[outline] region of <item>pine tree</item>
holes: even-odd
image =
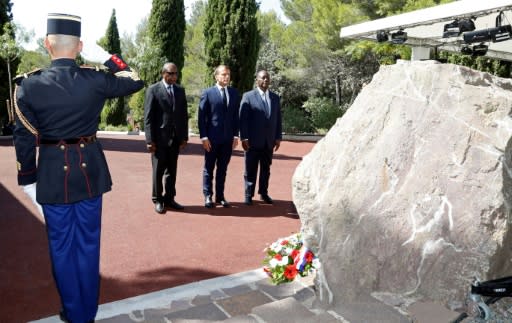
[[[101,120],[103,124],[116,126],[125,124],[126,120],[126,114],[124,110],[124,97],[119,97],[107,101],[101,115]],[[118,28],[117,26],[116,13],[114,8],[105,34],[105,36],[97,43],[111,54],[116,54],[121,55],[121,46]]]
[[[0,136],[3,132],[4,128],[7,124],[9,120],[7,109],[7,101],[10,97],[9,89],[7,65],[3,61],[0,65],[0,80],[2,80],[0,83]],[[3,26],[7,23],[11,23],[13,18],[11,13],[12,3],[8,0],[0,0],[0,33],[4,32]],[[19,60],[16,60],[10,63],[10,68],[12,71],[16,71]],[[12,38],[14,39],[15,35],[13,33]]]
[[[153,44],[159,48],[166,61],[172,62],[176,64],[180,76],[184,63],[184,42],[186,26],[184,0],[153,0],[152,7],[148,23],[148,32]],[[160,70],[156,70],[151,80],[145,80],[149,82],[157,81],[160,77]],[[178,82],[181,78],[179,75]]]
[[[252,88],[254,83],[255,69],[258,55],[260,40],[257,24],[256,13],[258,9],[258,5],[255,0],[208,0],[207,15],[204,32],[205,38],[205,48],[207,59],[207,64],[209,71],[213,71],[216,66],[223,64],[230,66],[232,85],[242,93]]]

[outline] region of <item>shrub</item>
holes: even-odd
[[[316,132],[324,132],[332,127],[335,123],[337,119],[343,115],[346,110],[344,107],[340,107],[334,104],[331,99],[324,97],[312,97],[307,100],[303,105],[303,109],[309,114],[309,118]]]

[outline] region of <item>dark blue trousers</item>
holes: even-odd
[[[212,182],[215,176],[215,193],[216,199],[219,200],[224,198],[224,193],[225,181],[228,165],[230,161],[232,153],[232,141],[220,144],[211,144],[211,148],[210,152],[205,151],[203,174],[203,193],[205,196],[209,196],[213,195],[213,191]],[[215,166],[216,168],[215,175],[214,172]]]
[[[93,321],[98,309],[99,287],[100,280],[99,269],[102,196],[70,204],[42,204],[45,219],[53,274],[66,318],[73,323],[81,323]]]
[[[259,149],[249,148],[249,150],[245,152],[245,171],[244,175],[245,189],[245,197],[253,197],[255,192],[255,186],[258,175],[258,166],[259,168],[258,194],[263,195],[267,195],[270,175],[270,167],[272,163],[273,154],[273,150],[268,148]]]

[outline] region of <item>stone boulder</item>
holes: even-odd
[[[512,81],[460,66],[429,61],[416,62],[400,61],[393,66],[382,66],[371,82],[365,87],[347,112],[301,162],[292,177],[293,198],[302,222],[302,230],[306,243],[319,257],[323,268],[317,275],[316,286],[320,306],[337,309],[348,304],[367,303],[369,296],[400,308],[417,301],[433,301],[453,309],[462,308],[472,283],[477,278],[483,281],[512,275],[511,266],[512,246],[510,219],[510,209],[512,205],[512,143],[510,139],[512,132]]]

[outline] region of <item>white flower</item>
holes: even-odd
[[[269,261],[269,265],[271,268],[275,268],[278,264],[279,266],[279,260],[275,259],[277,258],[273,258]]]
[[[319,269],[321,266],[321,264],[318,258],[314,258],[312,261],[312,265],[315,269]]]

